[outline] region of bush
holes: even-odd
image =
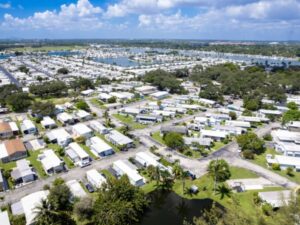
[[[267,134],[263,136],[263,139],[266,141],[272,141],[272,139],[273,139],[271,134]]]
[[[294,176],[293,171],[295,170],[291,167],[288,167],[286,170],[286,174],[291,177]]]
[[[263,212],[266,216],[270,216],[272,213],[273,208],[272,207],[270,204],[266,203],[265,202],[262,206],[262,210]]]
[[[189,150],[185,152],[185,155],[190,157],[194,155],[193,154],[192,151]]]
[[[76,108],[87,111],[90,111],[89,105],[83,100],[80,100],[75,104]]]
[[[81,144],[85,143],[85,137],[81,136],[77,137],[75,140],[76,142]]]
[[[47,184],[46,183],[43,187],[43,190],[50,190],[50,186]]]
[[[249,159],[253,160],[254,158],[254,153],[250,150],[244,150],[243,152],[243,156],[245,159]]]
[[[253,195],[253,201],[255,205],[258,205],[261,201],[260,196],[259,198],[258,192],[254,192]]]
[[[272,164],[272,169],[275,170],[280,171],[281,170],[280,165],[281,164],[275,163]]]

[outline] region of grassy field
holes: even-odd
[[[212,147],[212,151],[216,151],[223,147],[224,146],[226,145],[222,142],[214,142],[214,146]]]
[[[86,46],[68,45],[64,46],[48,46],[34,47],[20,47],[9,49],[12,51],[29,51],[33,52],[42,51],[46,52],[49,51],[61,51],[65,50],[68,51],[73,50],[84,49],[88,47]]]
[[[133,129],[143,129],[147,127],[146,125],[135,122],[133,118],[129,116],[126,116],[118,114],[113,114],[114,117],[123,123],[127,125]]]
[[[83,144],[79,144],[88,154],[92,159],[96,160],[97,158],[91,151],[89,147]]]
[[[102,109],[106,109],[106,108],[103,102],[97,99],[98,98],[94,98],[90,100],[91,103],[97,107],[101,108]]]
[[[276,170],[272,170],[272,168],[268,167],[266,159],[266,155],[269,154],[275,155],[279,155],[280,153],[273,149],[267,149],[263,154],[255,156],[255,159],[250,161],[254,163],[255,163],[276,173],[287,178],[292,181],[296,182],[296,183],[300,184],[300,172],[293,172],[293,176],[291,176],[287,175],[285,170],[280,171]]]
[[[28,151],[29,153],[29,157],[26,159],[29,160],[31,164],[36,170],[40,178],[42,178],[42,179],[47,177],[47,175],[44,170],[41,163],[39,163],[41,162],[37,160],[38,156],[42,151],[43,150],[40,150],[36,151]]]
[[[158,142],[162,144],[165,144],[163,139],[161,135],[160,137],[160,131],[156,131],[158,132],[153,133],[151,137]]]

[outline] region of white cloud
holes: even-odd
[[[0,8],[5,9],[10,9],[11,8],[11,4],[9,3],[0,3]]]
[[[102,12],[102,8],[93,6],[88,0],[78,0],[77,4],[62,5],[57,13],[57,10],[51,11],[47,10],[43,12],[36,12],[31,16],[26,18],[22,18],[14,17],[9,14],[4,14],[4,21],[2,22],[2,26],[8,28],[32,29],[30,28],[39,29],[50,29],[77,30],[98,28],[102,26],[103,24],[100,19],[100,16]]]
[[[205,4],[206,0],[122,0],[118,3],[116,3],[112,5],[109,5],[106,12],[106,16],[109,17],[121,17],[125,16],[129,14],[153,14],[158,13],[162,10],[165,10],[173,8],[179,6],[195,4],[200,5]]]

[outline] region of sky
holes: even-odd
[[[300,40],[300,0],[0,0],[0,38],[15,38],[38,39],[42,38],[55,39],[106,38],[141,39],[194,39],[205,40],[209,39],[222,40],[276,40],[281,41]]]

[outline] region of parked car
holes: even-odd
[[[87,183],[86,182],[85,186],[89,192],[89,193],[93,193],[95,191],[91,184]]]

